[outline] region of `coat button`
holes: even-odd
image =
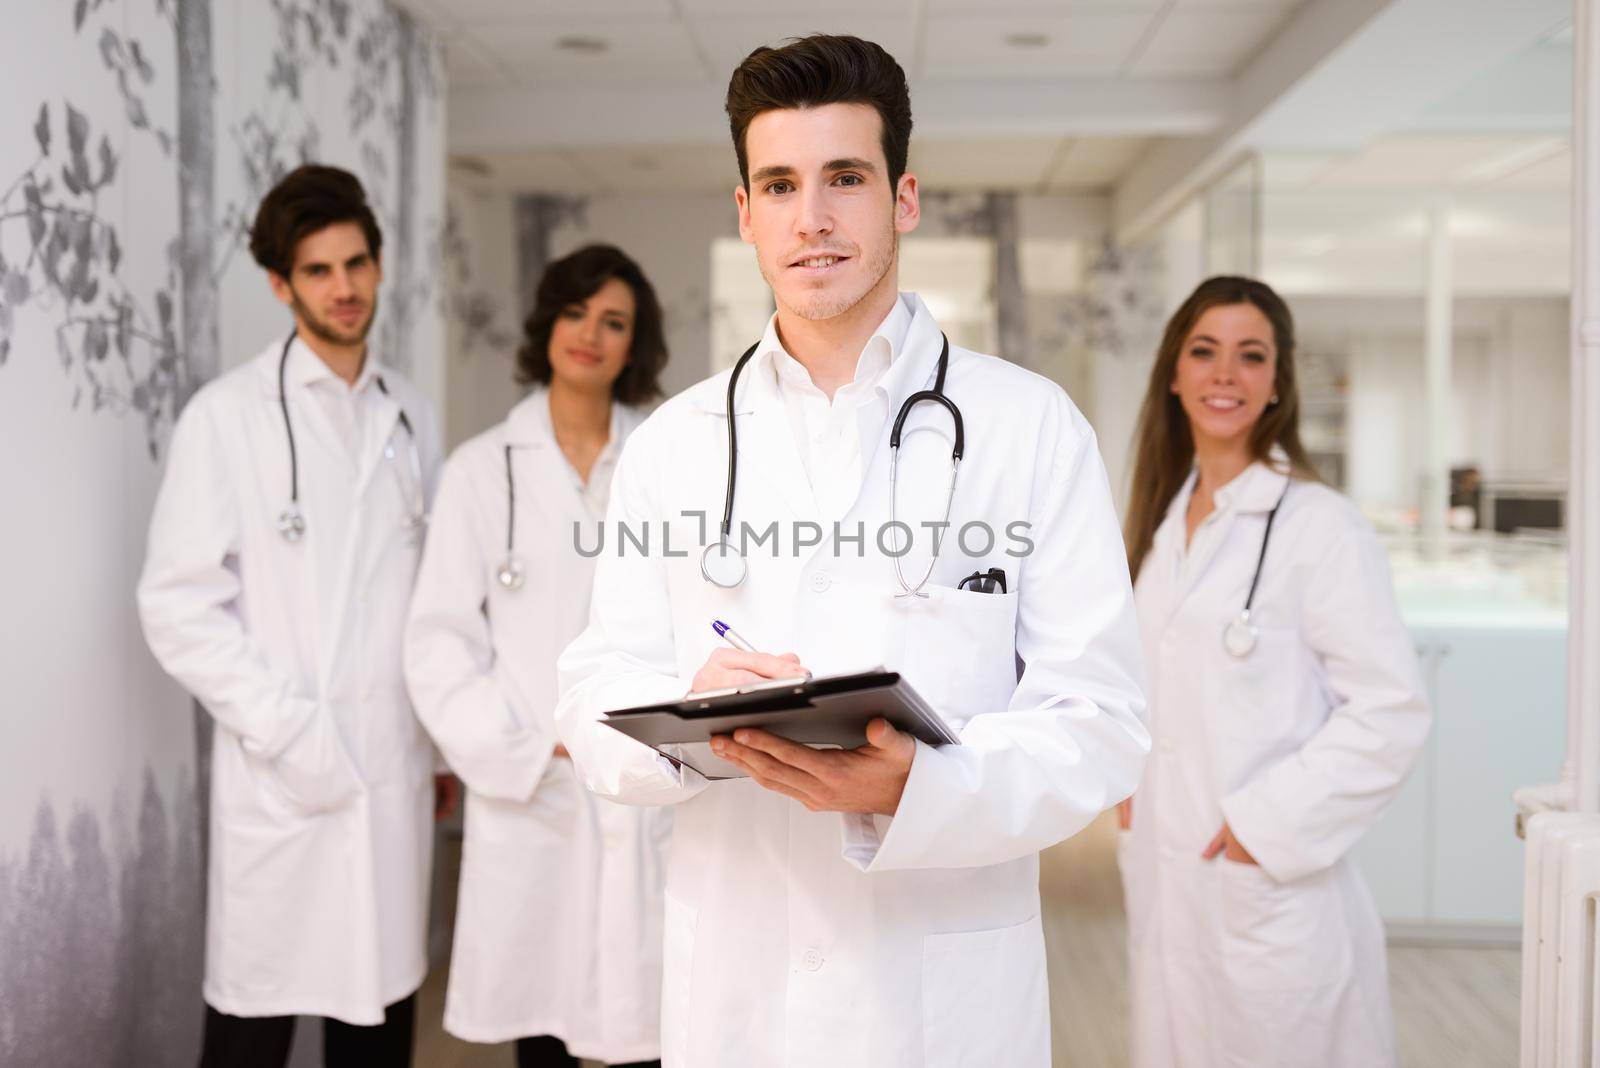
[[[815,592],[820,593],[825,592],[831,587],[831,577],[824,571],[817,571],[812,574],[809,581],[810,588]]]
[[[1162,846],[1160,850],[1160,854],[1163,859],[1170,862],[1176,857],[1176,852],[1172,846]]]
[[[1173,753],[1176,748],[1175,744],[1170,737],[1164,736],[1158,741],[1158,749],[1161,753],[1169,755]]]
[[[803,965],[806,970],[814,972],[820,970],[824,963],[824,959],[820,952],[815,949],[807,949],[803,955],[802,960]]]

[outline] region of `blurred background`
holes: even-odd
[[[547,261],[589,241],[614,241],[642,263],[665,303],[674,392],[729,364],[765,327],[772,300],[737,229],[731,192],[738,178],[721,101],[729,72],[752,47],[815,31],[858,34],[884,44],[911,76],[924,222],[902,245],[902,288],[922,294],[955,341],[1027,365],[1064,385],[1095,426],[1118,494],[1125,493],[1131,431],[1163,321],[1196,283],[1212,273],[1258,274],[1289,299],[1299,326],[1304,432],[1323,477],[1351,496],[1383,533],[1438,717],[1424,764],[1360,854],[1390,930],[1395,997],[1406,1064],[1503,1065],[1515,1060],[1523,847],[1513,832],[1512,789],[1556,778],[1566,749],[1567,534],[1572,388],[1574,0],[817,0],[801,14],[769,0],[79,0],[9,9],[0,54],[13,89],[0,102],[0,482],[6,493],[0,659],[7,744],[0,748],[0,1063],[104,1063],[108,1048],[139,1064],[191,1063],[198,1038],[199,876],[204,834],[191,702],[148,658],[131,598],[172,417],[198,384],[260,352],[288,323],[243,246],[243,227],[271,181],[305,158],[351,167],[371,190],[387,234],[378,357],[411,373],[437,400],[452,445],[498,421],[520,396],[510,374],[533,284]],[[1107,831],[1099,826],[1045,858],[1058,1064],[1117,1065],[1124,1057],[1120,899]],[[507,1052],[454,1043],[437,1032],[458,840],[445,829],[436,897],[435,954],[419,1064],[510,1063]]]

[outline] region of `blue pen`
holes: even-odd
[[[731,626],[719,620],[712,620],[712,626],[716,634],[735,648],[750,653],[758,652],[751,644],[740,636]]]

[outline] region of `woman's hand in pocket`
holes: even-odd
[[[1213,860],[1220,852],[1227,861],[1250,865],[1257,865],[1257,861],[1236,838],[1230,828],[1225,822],[1206,848],[1202,855],[1205,860]]]

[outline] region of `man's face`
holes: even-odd
[[[293,310],[299,327],[334,345],[353,346],[363,343],[372,325],[377,307],[377,290],[382,278],[381,265],[372,253],[360,224],[340,221],[300,239],[289,279],[270,271],[269,276],[275,295]]]
[[[764,112],[751,121],[744,136],[750,187],[735,190],[742,239],[756,247],[760,268],[781,307],[804,319],[825,320],[844,314],[877,289],[894,287],[898,235],[912,231],[920,220],[916,177],[906,174],[891,188],[881,140],[881,119],[873,107],[861,104],[831,104],[818,107]]]

